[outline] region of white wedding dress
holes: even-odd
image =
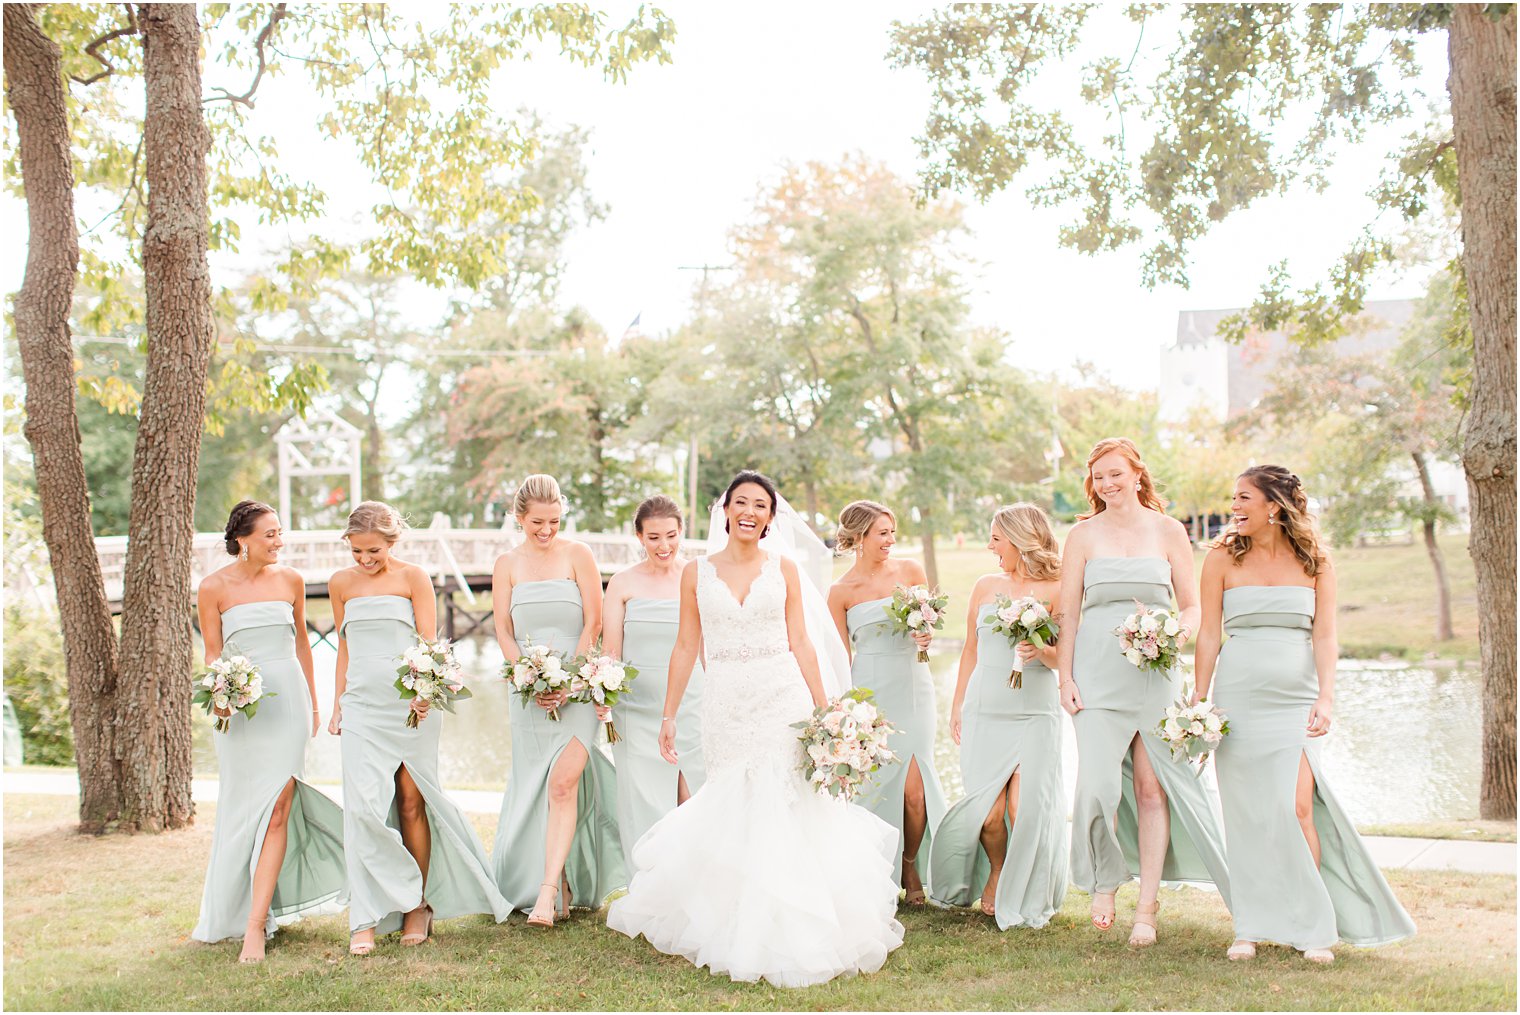
[[[655,948],[741,981],[766,980],[779,987],[801,987],[860,972],[875,972],[903,939],[903,928],[895,918],[898,888],[893,878],[897,831],[864,808],[817,795],[801,777],[798,732],[788,724],[810,717],[812,701],[788,642],[785,617],[786,585],[777,556],[768,554],[742,605],[706,559],[699,559],[696,591],[706,653],[702,714],[702,746],[707,775],[704,787],[654,825],[633,848],[634,869],[628,894],[610,904],[607,926],[630,936],[644,935]]]

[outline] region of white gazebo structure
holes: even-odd
[[[291,513],[291,482],[293,477],[324,476],[347,476],[349,509],[359,501],[361,494],[361,431],[332,412],[322,411],[292,418],[276,433],[280,492],[280,515],[288,526],[295,522]]]

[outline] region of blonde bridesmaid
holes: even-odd
[[[1236,480],[1230,529],[1205,560],[1202,577],[1202,617],[1196,657],[1197,699],[1210,697],[1228,717],[1231,731],[1215,753],[1229,867],[1237,875],[1231,901],[1236,940],[1227,953],[1231,960],[1253,959],[1258,942],[1275,942],[1297,949],[1311,962],[1330,963],[1336,942],[1372,947],[1411,936],[1415,929],[1326,781],[1320,747],[1332,724],[1337,657],[1335,570],[1317,535],[1301,481],[1282,466],[1264,465],[1248,469]],[[1221,625],[1230,638],[1221,649]]]
[[[927,585],[927,576],[919,562],[891,556],[896,534],[896,517],[885,505],[865,500],[850,503],[840,514],[835,553],[855,555],[853,566],[829,589],[828,606],[844,642],[851,651],[851,685],[872,689],[876,705],[898,730],[890,745],[899,758],[876,774],[860,803],[898,830],[899,846],[894,874],[903,888],[907,905],[924,905],[926,894],[921,871],[927,871],[927,854],[947,805],[933,762],[937,715],[935,692],[928,664],[917,660],[919,650],[928,648],[934,633],[926,629],[907,636],[894,632],[885,608],[890,604],[895,586]]]
[[[493,884],[484,849],[470,821],[444,791],[437,773],[442,716],[429,718],[426,702],[403,700],[394,685],[398,659],[419,637],[435,638],[436,605],[431,582],[423,569],[394,556],[392,550],[406,527],[398,512],[382,502],[365,501],[351,512],[344,534],[355,564],[332,575],[329,586],[335,625],[340,638],[335,673],[335,705],[328,731],[341,737],[345,815],[345,849],[349,886],[350,954],[363,956],[374,952],[376,935],[401,930],[400,945],[413,947],[429,940],[434,920],[484,912],[500,922],[511,911]],[[410,710],[421,720],[414,729],[405,722]]]
[[[527,912],[530,926],[553,927],[556,911],[564,917],[572,904],[595,909],[626,880],[616,818],[616,783],[612,765],[596,746],[600,720],[598,708],[586,703],[567,703],[564,692],[545,695],[526,707],[514,698],[509,707],[512,741],[511,767],[496,836],[492,860],[498,887],[513,908]],[[588,652],[597,642],[602,626],[603,595],[599,570],[588,546],[560,535],[564,501],[554,477],[540,474],[527,477],[517,490],[513,511],[525,537],[521,544],[497,559],[493,574],[493,609],[497,640],[509,664],[531,644],[545,645],[568,658]],[[548,717],[557,708],[559,720]]]
[[[946,815],[931,854],[930,870],[933,899],[947,906],[976,906],[1002,929],[1045,926],[1062,905],[1067,885],[1066,801],[1061,766],[1063,726],[1058,699],[1055,648],[1023,642],[1015,647],[993,629],[998,596],[1053,601],[1059,588],[1061,558],[1045,512],[1030,503],[1002,507],[992,518],[987,548],[997,557],[999,573],[982,576],[973,586],[950,720],[950,734],[961,750],[962,780],[967,794]],[[1024,663],[1020,687],[1011,686],[1016,654]]]

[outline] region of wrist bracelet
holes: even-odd
[[[674,716],[662,716],[661,722],[665,722],[670,721],[674,721]]]

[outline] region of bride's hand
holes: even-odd
[[[658,742],[661,756],[668,762],[672,764],[678,764],[678,757],[675,746],[676,725],[674,719],[666,719],[661,722]]]

